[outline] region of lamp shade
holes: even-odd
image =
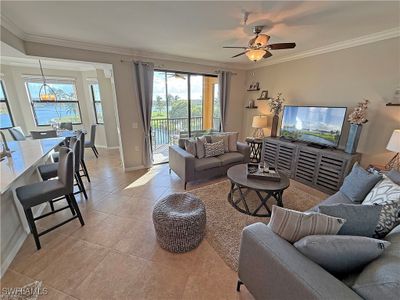
[[[395,129],[397,130],[394,130],[390,139],[387,145],[386,149],[393,152],[400,152],[400,129]]]
[[[268,127],[268,117],[266,116],[254,116],[253,118],[252,127],[255,128],[264,128]]]
[[[257,61],[263,58],[263,57],[266,53],[266,51],[262,49],[253,49],[251,50],[246,52],[246,56],[251,60],[253,61]]]

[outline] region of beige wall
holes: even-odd
[[[139,106],[135,94],[133,84],[132,67],[130,62],[121,62],[121,59],[126,60],[132,60],[133,56],[124,56],[117,54],[63,47],[30,42],[24,42],[25,54],[34,56],[67,59],[81,61],[105,63],[112,64],[117,102],[116,121],[118,125],[119,135],[122,145],[121,149],[125,170],[131,170],[143,167],[142,160],[142,153],[143,131],[139,114]],[[231,94],[231,102],[228,108],[227,119],[228,123],[227,130],[233,130],[240,131],[242,127],[242,115],[243,111],[242,104],[244,92],[245,71],[236,71],[237,75],[233,76]],[[142,60],[154,62],[158,69],[182,70],[192,72],[209,73],[213,74],[219,68],[216,66],[206,66],[193,63],[184,63],[161,60],[141,58]],[[7,43],[9,42],[1,36],[2,40]]]
[[[0,65],[2,75],[1,78],[4,81],[10,107],[15,125],[21,127],[27,135],[32,130],[41,130],[51,128],[46,126],[36,126],[30,103],[25,86],[25,80],[24,76],[28,75],[37,76],[41,76],[38,68],[27,67],[7,65]],[[57,77],[75,80],[77,96],[80,105],[82,125],[76,125],[75,128],[84,128],[90,131],[90,125],[96,123],[94,112],[93,104],[89,88],[89,80],[95,80],[99,83],[101,95],[105,94],[103,101],[108,110],[107,115],[114,115],[112,92],[112,82],[110,78],[105,78],[103,70],[101,70],[99,79],[96,70],[90,71],[75,71],[56,69],[44,69],[44,73],[49,77]],[[108,140],[105,132],[104,125],[98,125],[96,136],[96,145],[99,147],[118,147],[117,131],[115,124],[115,117],[110,120],[105,120],[105,124],[110,123],[110,139]]]
[[[393,96],[395,91],[400,85],[400,39],[396,38],[302,59],[255,69],[247,72],[246,80],[247,86],[252,82],[260,82],[261,90],[268,90],[270,95],[276,96],[277,92],[282,92],[287,104],[309,105],[344,106],[351,108],[364,98],[371,100],[368,116],[369,122],[364,126],[358,149],[363,154],[362,161],[363,166],[372,163],[386,163],[393,154],[384,149],[394,129],[400,128],[400,107],[386,107],[385,103],[389,102]],[[245,111],[244,115],[243,130],[245,134],[251,132],[251,116],[257,113],[270,114],[269,109],[265,101],[256,101],[259,109],[255,111]],[[345,146],[349,126],[346,121],[339,147]],[[248,92],[244,100],[245,105],[252,98],[256,98],[260,93]]]

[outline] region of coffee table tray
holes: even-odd
[[[259,169],[258,164],[255,164],[249,163],[248,162],[246,172],[247,170],[247,177],[249,178],[265,180],[271,181],[275,181],[277,182],[281,180],[279,173],[275,168],[271,167],[269,168],[269,172],[264,172]]]

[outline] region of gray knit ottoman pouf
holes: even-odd
[[[158,201],[155,205],[153,211],[153,221],[158,242],[163,249],[176,253],[181,253],[189,251],[197,247],[203,239],[205,233],[206,219],[206,213],[204,204],[200,199],[189,193],[173,193]]]

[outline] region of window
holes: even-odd
[[[1,79],[0,82],[0,86],[1,84],[0,93],[0,128],[3,129],[9,128],[14,126],[14,123],[11,114],[6,94],[3,81]]]
[[[31,103],[37,127],[38,126],[47,126],[57,122],[71,122],[74,124],[81,124],[80,106],[77,97],[75,83],[73,80],[46,79],[46,83],[53,89],[56,94],[56,101],[41,101],[39,98],[39,90],[43,83],[41,79],[27,79],[25,83]]]
[[[94,110],[97,124],[104,124],[103,113],[101,102],[100,92],[98,83],[91,83],[90,86],[91,93],[94,106]]]

